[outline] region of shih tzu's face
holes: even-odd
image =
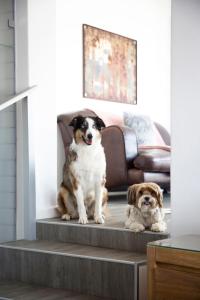
[[[158,185],[154,183],[144,183],[140,184],[136,184],[129,187],[128,192],[128,203],[129,205],[133,205],[139,209],[143,212],[147,212],[157,207],[161,207],[163,206],[162,201],[163,200],[162,191]]]

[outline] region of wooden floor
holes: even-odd
[[[65,300],[63,299],[72,300],[96,300],[107,299],[109,298],[104,298],[92,296],[84,295],[74,292],[62,289],[58,289],[43,287],[35,285],[22,283],[23,282],[9,281],[1,281],[0,284],[0,300]]]

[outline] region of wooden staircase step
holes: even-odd
[[[0,245],[1,248],[16,249],[20,249],[26,251],[33,251],[42,253],[57,254],[69,256],[74,256],[87,258],[101,260],[115,261],[124,263],[128,263],[133,264],[139,262],[146,262],[146,255],[127,251],[123,251],[119,250],[96,247],[84,245],[69,243],[64,243],[52,241],[38,240],[28,241],[30,240],[17,240],[19,241],[7,242]]]
[[[37,239],[42,240],[49,240],[63,242],[76,243],[84,245],[88,245],[108,248],[120,250],[131,251],[142,253],[146,253],[146,246],[148,242],[152,242],[158,240],[165,239],[169,237],[169,233],[158,233],[147,231],[140,233],[134,233],[129,230],[124,228],[124,224],[121,220],[117,222],[116,220],[108,221],[104,225],[99,224],[95,224],[91,221],[89,224],[83,225],[77,223],[77,220],[73,221],[63,221],[59,218],[53,218],[49,219],[37,220],[36,227]]]
[[[32,283],[54,288],[63,288],[85,294],[116,299],[137,299],[138,273],[139,267],[146,263],[146,255],[132,252],[91,246],[40,240],[34,241],[22,240],[0,244],[0,280],[17,280],[28,283]]]

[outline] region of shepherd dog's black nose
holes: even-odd
[[[93,136],[92,135],[90,132],[87,136],[88,139],[91,140]]]

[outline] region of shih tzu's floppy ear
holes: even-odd
[[[163,206],[163,191],[160,187],[160,186],[154,183],[150,183],[151,185],[151,186],[156,193],[158,205],[161,209]]]
[[[79,122],[83,120],[83,116],[79,115],[75,117],[74,117],[68,125],[73,127],[74,129],[76,127]]]
[[[127,198],[129,206],[130,205],[135,205],[136,203],[136,196],[137,192],[138,184],[135,184],[131,186],[128,188]]]
[[[97,117],[94,118],[94,119],[97,127],[100,131],[101,129],[106,127],[105,123],[104,122],[101,118]]]
[[[157,192],[157,197],[158,205],[161,209],[163,206],[163,191],[158,185]]]

